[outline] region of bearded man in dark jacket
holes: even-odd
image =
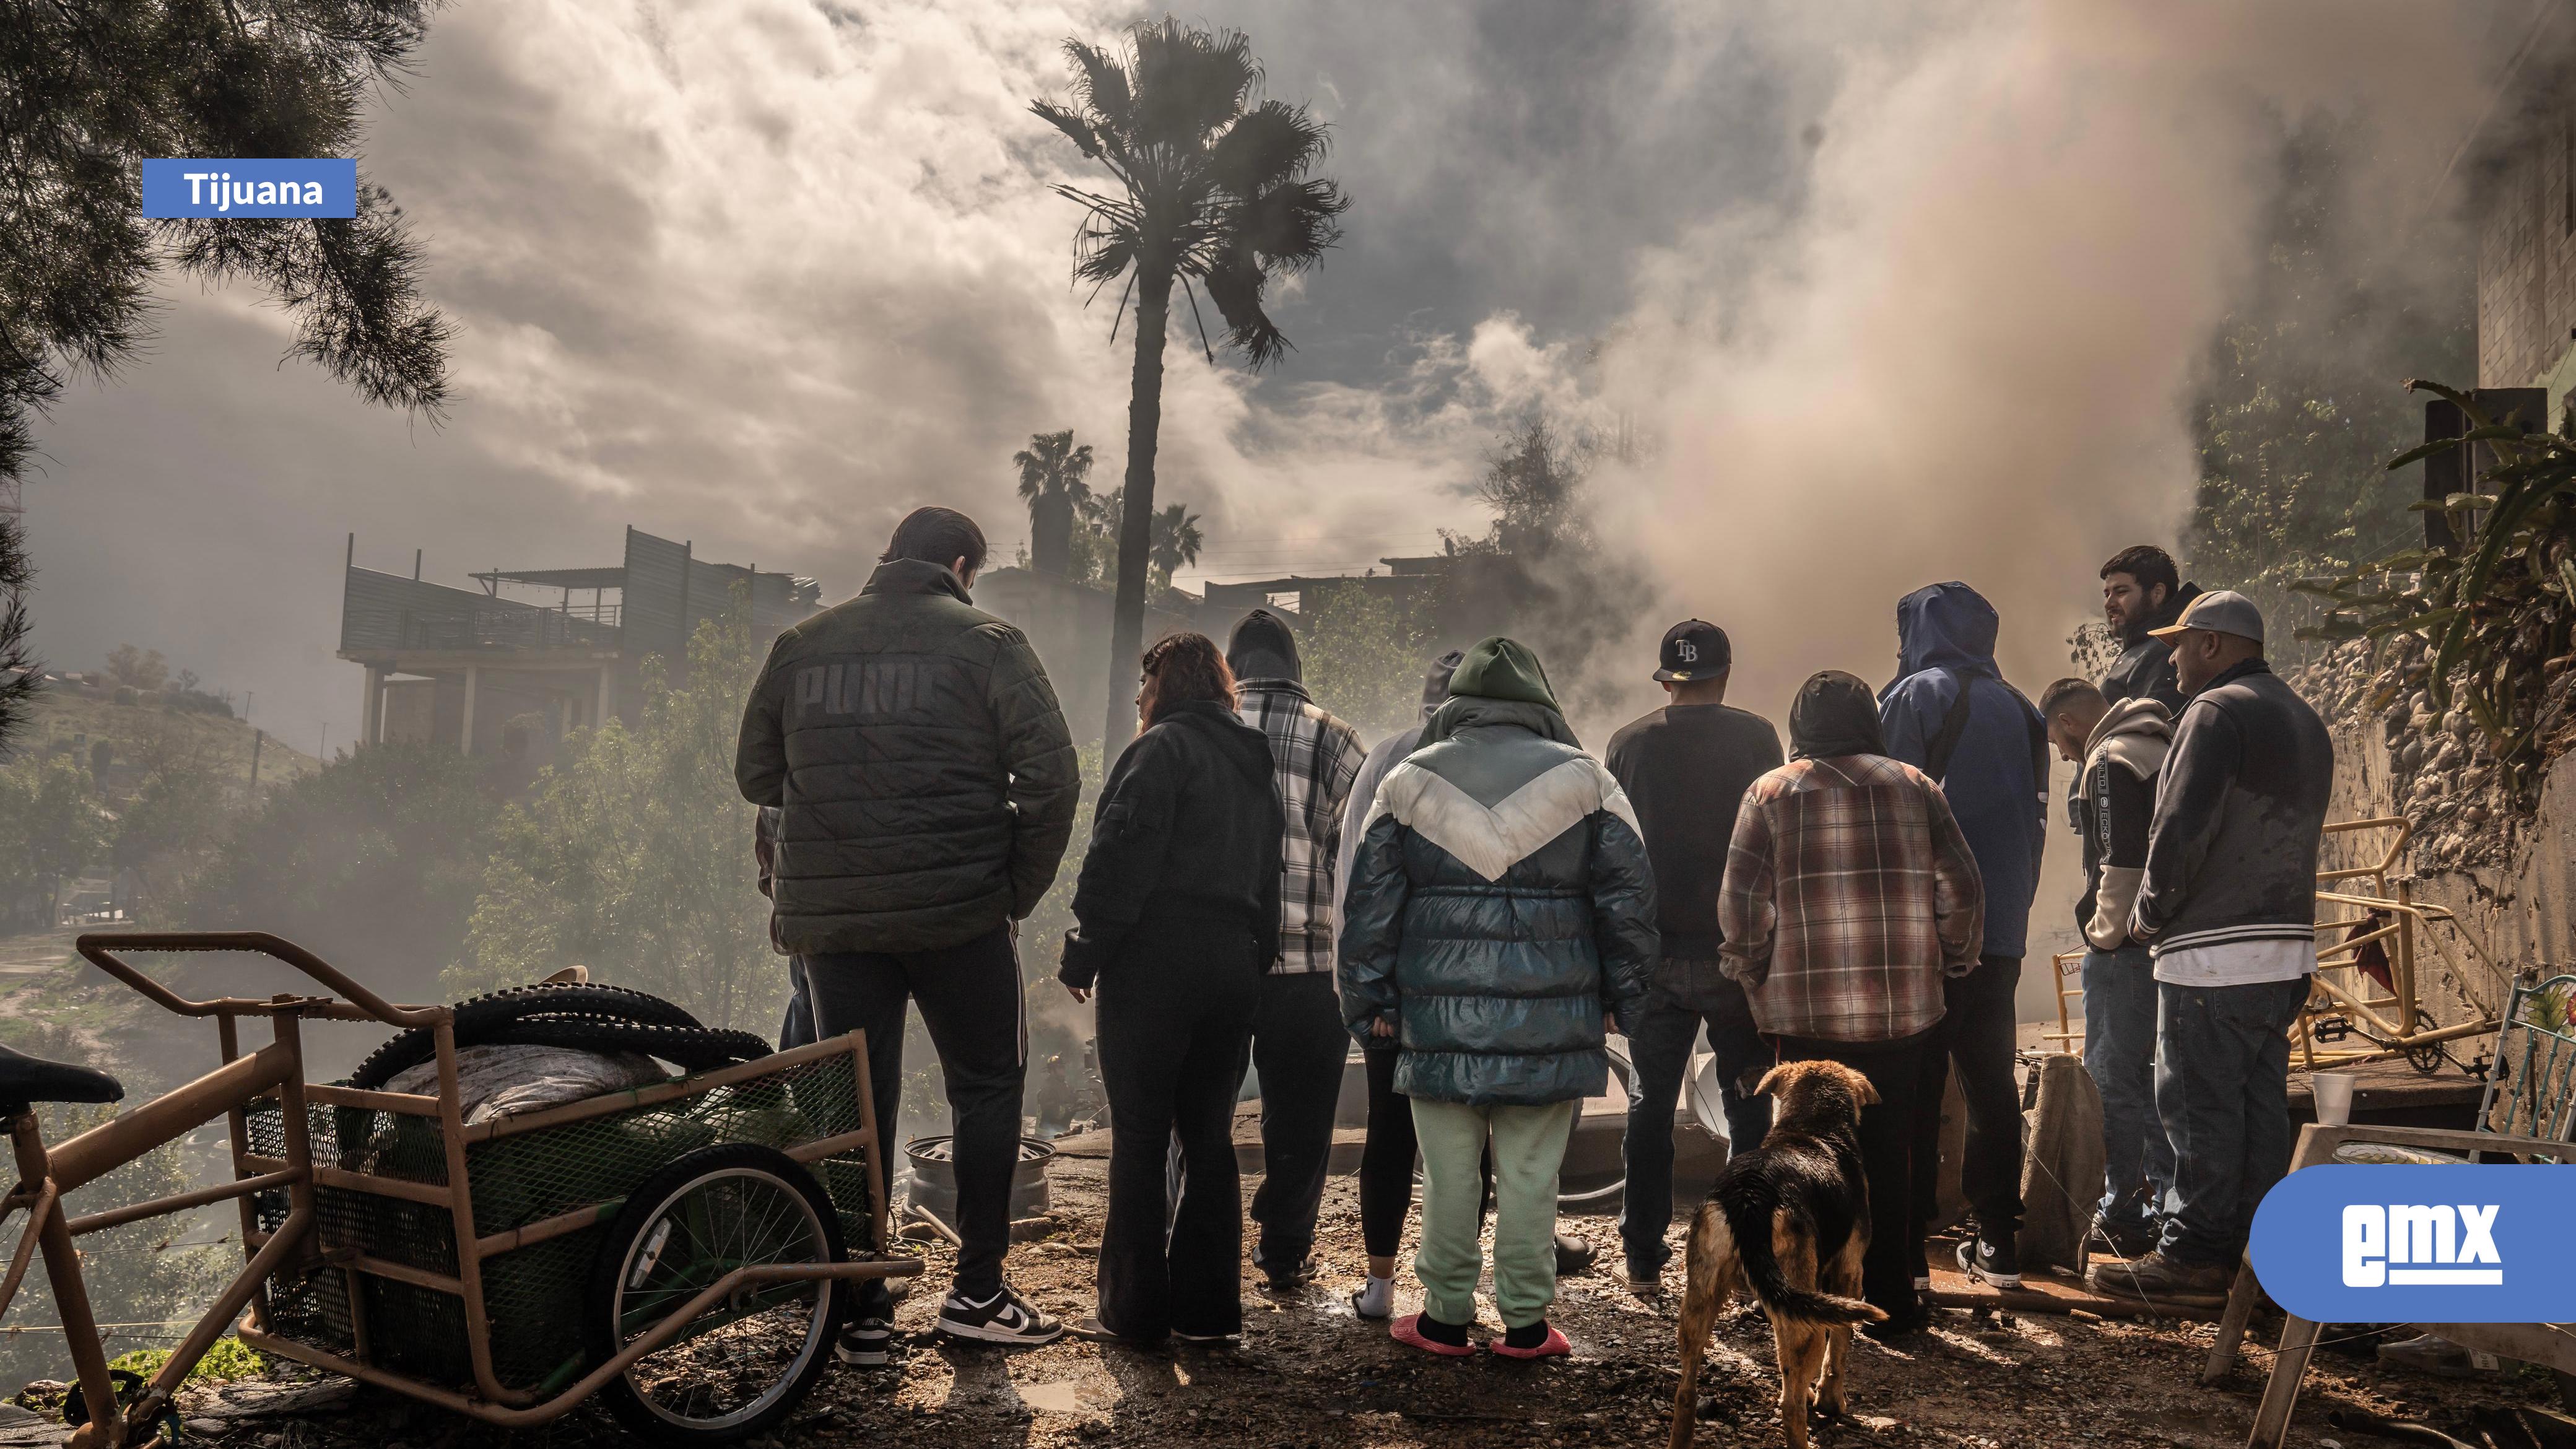
[[[1339,968],[1344,1019],[1359,1039],[1392,1038],[1399,1052],[1393,1085],[1411,1102],[1426,1180],[1416,1270],[1425,1288],[1424,1310],[1392,1325],[1396,1339],[1446,1357],[1466,1355],[1482,1256],[1478,1245],[1479,1157],[1491,1142],[1495,1197],[1494,1295],[1507,1332],[1491,1345],[1499,1355],[1527,1358],[1567,1353],[1567,1341],[1544,1318],[1555,1291],[1554,1223],[1557,1179],[1576,1102],[1607,1087],[1606,1032],[1633,1029],[1644,1007],[1658,953],[1654,880],[1632,810],[1613,775],[1575,742],[1535,656],[1518,642],[1495,636],[1467,651],[1417,750],[1389,771],[1374,800],[1346,899]]]
[[[942,1304],[937,1327],[948,1336],[1009,1343],[1050,1342],[1063,1328],[1002,1283],[1023,1093],[1027,1033],[1014,931],[1051,885],[1069,838],[1080,784],[1074,748],[1046,672],[1020,631],[972,606],[968,589],[987,552],[981,530],[962,513],[929,506],[906,516],[861,594],[782,633],[749,697],[738,746],[737,784],[753,804],[781,809],[772,876],[774,944],[801,959],[819,1037],[865,1031],[877,1120],[890,1132],[899,1117],[906,1002],[917,1002],[940,1057],[953,1123],[960,1248],[954,1288]],[[844,1363],[883,1364],[889,1356],[891,1304],[882,1279],[864,1280],[839,1352]]]
[[[2171,626],[2191,600],[2202,592],[2198,585],[2181,582],[2174,559],[2161,547],[2143,543],[2123,550],[2101,566],[2105,623],[2123,649],[2099,683],[2106,702],[2115,706],[2133,698],[2153,698],[2164,705],[2170,717],[2179,717],[2185,703],[2169,645],[2154,632]]]

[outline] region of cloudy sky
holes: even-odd
[[[2438,14],[2400,4],[1777,0],[1221,1],[1189,17],[1249,30],[1276,95],[1307,101],[1336,127],[1330,169],[1355,197],[1346,244],[1277,309],[1299,351],[1257,380],[1173,337],[1159,492],[1205,514],[1210,577],[1353,569],[1483,522],[1466,489],[1499,433],[1535,408],[1633,418],[1649,455],[1600,478],[1605,535],[1656,580],[1666,612],[1701,612],[1735,628],[1747,689],[1776,694],[1824,663],[1885,673],[1891,601],[1920,582],[1967,576],[2007,610],[2007,666],[2034,687],[2055,671],[2101,555],[2135,537],[2171,537],[2193,481],[2181,404],[2209,333],[2245,278],[2274,117],[2378,105],[2387,196],[2420,200],[2473,117],[2525,0]],[[154,646],[223,687],[256,692],[255,717],[302,749],[355,732],[360,671],[332,658],[346,536],[363,563],[459,584],[470,569],[614,562],[623,525],[694,541],[701,556],[819,575],[832,599],[856,589],[894,517],[925,500],[974,510],[1006,553],[1025,533],[1007,457],[1035,431],[1074,427],[1113,480],[1123,451],[1126,355],[1066,279],[1074,208],[1047,191],[1080,161],[1025,105],[1064,86],[1063,37],[1108,37],[1137,11],[1076,0],[450,0],[403,89],[385,95],[364,164],[402,203],[427,251],[427,289],[459,327],[454,415],[437,429],[367,408],[307,367],[277,364],[287,328],[254,294],[172,285],[151,352],[110,387],[79,386],[40,435],[48,460],[25,492],[41,582],[39,644],[58,667],[90,666],[118,641]]]

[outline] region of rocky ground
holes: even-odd
[[[1246,1274],[1246,1339],[1239,1349],[1134,1351],[1071,1341],[1015,1354],[932,1342],[933,1292],[916,1293],[899,1315],[914,1341],[900,1369],[832,1371],[789,1428],[763,1443],[890,1446],[1217,1445],[1278,1449],[1360,1446],[1650,1445],[1664,1442],[1676,1377],[1671,1301],[1638,1296],[1601,1270],[1564,1281],[1556,1317],[1576,1346],[1573,1359],[1527,1365],[1483,1355],[1463,1363],[1431,1359],[1398,1345],[1343,1304],[1361,1265],[1352,1182],[1340,1179],[1326,1200],[1325,1280],[1292,1303],[1270,1300]],[[1858,1340],[1851,1369],[1853,1420],[1819,1427],[1816,1443],[1977,1446],[2231,1446],[2243,1443],[2278,1326],[2259,1322],[2241,1366],[2221,1388],[2196,1387],[2209,1326],[2027,1315],[1999,1321],[1949,1312],[1935,1333],[1897,1350]],[[301,1413],[233,1415],[213,1391],[195,1391],[184,1409],[199,1437],[249,1449],[482,1449],[486,1445],[632,1443],[601,1410],[584,1409],[546,1429],[505,1436],[373,1391],[322,1400]],[[2379,1443],[2326,1427],[2329,1410],[2354,1408],[2460,1426],[2480,1406],[2555,1404],[2556,1386],[2535,1370],[2472,1383],[2383,1371],[2355,1335],[2321,1352],[2289,1441],[2294,1445]],[[1071,1320],[1087,1309],[1104,1186],[1101,1161],[1060,1158],[1054,1174],[1056,1231],[1013,1250],[1012,1278],[1040,1304]],[[1767,1328],[1756,1317],[1726,1319],[1706,1374],[1699,1442],[1718,1446],[1780,1444]],[[1617,1261],[1611,1220],[1585,1217],[1568,1225]],[[948,1252],[934,1246],[925,1289],[946,1282]]]

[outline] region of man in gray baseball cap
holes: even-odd
[[[2259,1201],[2286,1170],[2293,1142],[2287,1107],[2288,1028],[2306,1001],[2315,968],[2315,872],[2333,772],[2332,740],[2316,712],[2265,663],[2261,611],[2240,593],[2201,594],[2158,638],[2170,642],[2185,704],[2159,782],[2144,871],[2131,917],[2130,936],[2151,950],[2158,996],[2155,1102],[2177,1159],[2159,1246],[2135,1262],[2096,1264],[2091,1279],[2104,1290],[2172,1301],[2213,1303],[2224,1297]]]

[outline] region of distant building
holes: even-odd
[[[1468,644],[1504,628],[1514,602],[1526,592],[1526,578],[1507,556],[1482,555],[1382,558],[1387,572],[1360,575],[1296,576],[1206,585],[1203,596],[1172,589],[1148,609],[1143,636],[1146,644],[1182,629],[1195,629],[1223,644],[1237,623],[1254,608],[1270,608],[1298,627],[1300,616],[1325,592],[1356,589],[1409,610],[1431,610],[1432,652]],[[1077,743],[1097,743],[1107,713],[1108,657],[1113,605],[1110,592],[1032,568],[1003,566],[980,574],[972,591],[977,605],[1022,629],[1045,666]]]
[[[547,753],[565,733],[617,717],[638,696],[643,659],[658,655],[677,670],[695,627],[730,608],[737,589],[749,587],[754,636],[765,639],[817,611],[820,587],[812,579],[696,559],[691,546],[628,528],[619,564],[559,569],[495,569],[471,575],[480,588],[457,588],[406,576],[356,566],[354,535],[346,568],[339,657],[365,667],[360,744],[406,742],[447,746],[472,755]]]

